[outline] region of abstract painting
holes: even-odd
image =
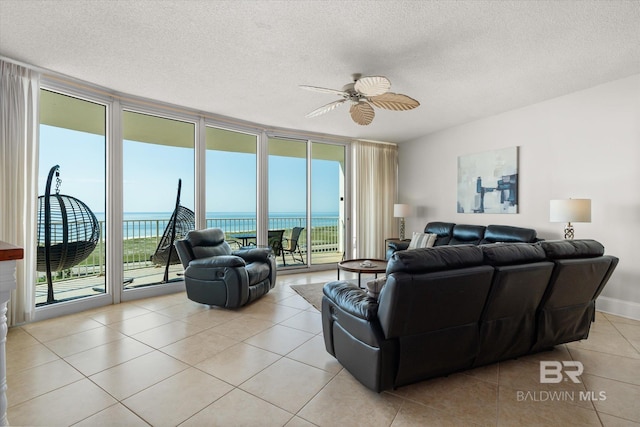
[[[458,178],[457,213],[518,213],[518,146],[467,155],[458,157]]]

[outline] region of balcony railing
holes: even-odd
[[[168,224],[169,219],[144,219],[140,220],[123,220],[123,267],[125,271],[154,266],[151,259]],[[311,231],[311,252],[316,254],[331,252],[342,253],[340,241],[340,219],[336,217],[313,217]],[[88,258],[81,263],[67,270],[59,272],[54,272],[53,281],[58,281],[105,274],[105,222],[100,220],[100,239],[96,248]],[[251,233],[256,231],[256,220],[251,218],[206,218],[206,228],[218,227],[224,230],[228,238],[232,239],[234,235],[241,233]],[[303,217],[271,217],[269,221],[269,229],[285,229],[285,237],[290,235],[292,227],[307,227],[307,220]],[[306,230],[300,236],[299,245],[303,254],[306,252]],[[47,282],[44,273],[38,272],[38,283]]]

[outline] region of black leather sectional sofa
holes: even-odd
[[[521,242],[530,243],[538,241],[536,230],[532,229],[502,225],[494,225],[484,226],[480,225],[458,224],[447,222],[430,222],[425,226],[424,233],[432,233],[437,235],[434,246],[469,244],[487,244],[499,242]],[[401,241],[399,242],[389,242],[387,247],[386,260],[390,259],[394,252],[407,249],[409,245],[410,241]]]
[[[501,243],[481,245],[442,245],[437,247],[396,252],[389,261],[385,284],[377,300],[368,296],[364,290],[344,281],[329,282],[324,286],[322,308],[323,331],[326,349],[360,382],[375,392],[547,349],[559,344],[587,338],[595,313],[595,301],[617,265],[618,258],[604,254],[604,247],[595,240],[566,240],[531,243]]]

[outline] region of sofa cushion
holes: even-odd
[[[425,248],[434,246],[435,241],[438,235],[430,233],[426,233],[414,232],[411,240],[407,249]]]
[[[188,232],[185,237],[185,240],[188,240],[191,246],[213,246],[221,244],[225,239],[225,235],[224,231],[218,228],[208,228],[210,229],[198,230],[193,230]]]
[[[494,243],[480,246],[483,252],[485,263],[494,266],[501,266],[539,262],[546,260],[546,255],[541,245],[537,243],[532,244],[528,243]]]
[[[486,226],[476,225],[460,224],[456,224],[453,228],[452,232],[452,236],[449,242],[449,245],[469,244],[479,244],[482,239],[483,239],[485,231]]]
[[[196,259],[229,255],[231,254],[231,249],[227,242],[224,241],[218,245],[214,246],[192,246],[192,253]]]
[[[484,244],[500,242],[522,242],[531,243],[537,241],[537,235],[536,230],[527,228],[515,227],[503,225],[490,225],[486,228],[483,240],[479,243]]]
[[[209,229],[189,231],[186,235],[184,240],[188,242],[191,250],[190,254],[195,258],[203,258],[231,254],[231,248],[225,240],[225,235],[224,231],[218,228],[211,228]]]
[[[561,259],[586,258],[602,256],[604,253],[604,246],[600,243],[594,240],[586,239],[581,239],[577,240],[569,240],[547,241],[541,242],[541,245],[549,259]]]
[[[437,235],[436,241],[434,245],[435,246],[447,245],[452,235],[453,228],[455,225],[454,223],[446,222],[429,222],[425,227],[424,233],[432,233]]]
[[[386,271],[387,275],[394,272],[403,272],[411,274],[416,273],[425,273],[450,269],[478,266],[483,264],[483,254],[482,250],[479,246],[467,245],[445,246],[438,246],[440,247],[417,249],[408,251],[395,252],[389,261]]]
[[[382,276],[371,280],[366,283],[367,295],[373,298],[377,299],[382,289],[386,283],[386,276]]]

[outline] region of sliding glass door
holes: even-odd
[[[311,263],[315,265],[334,263],[341,260],[345,251],[345,225],[346,221],[345,196],[345,146],[313,142],[311,148],[311,239]]]
[[[183,269],[171,240],[172,231],[176,231],[175,237],[179,239],[188,231],[195,228],[194,202],[194,158],[195,124],[131,111],[123,111],[123,124],[123,290],[162,284],[182,279],[179,275]]]
[[[268,213],[269,243],[276,252],[279,267],[302,266],[307,265],[306,237],[307,219],[307,141],[278,138],[268,138]]]
[[[336,263],[342,259],[345,249],[345,227],[346,221],[345,210],[345,146],[323,143],[271,137],[268,141],[269,160],[268,164],[269,176],[269,227],[271,238],[277,240],[282,233],[282,248],[278,262],[280,267],[295,267]]]
[[[43,89],[40,93],[40,107],[38,192],[39,196],[37,258],[36,306],[41,306],[67,301],[73,301],[105,293],[105,283],[108,277],[105,261],[106,246],[105,231],[106,122],[107,106]]]
[[[212,127],[206,127],[206,155],[205,174],[206,202],[206,228],[216,227],[225,230],[227,240],[235,249],[245,245],[256,243],[257,235],[256,217],[257,191],[257,136],[240,132]]]

